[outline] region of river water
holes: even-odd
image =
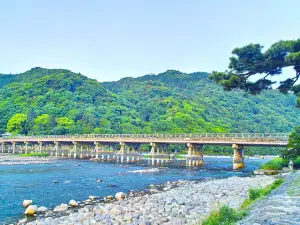
[[[246,169],[236,172],[232,171],[232,159],[228,158],[205,158],[206,165],[203,168],[194,170],[176,166],[170,167],[160,168],[159,172],[143,173],[132,173],[132,171],[149,169],[152,167],[126,165],[74,160],[61,160],[54,164],[8,165],[0,166],[0,224],[6,224],[17,220],[23,217],[24,208],[22,208],[22,201],[25,199],[32,199],[34,204],[51,208],[62,203],[67,203],[72,199],[81,201],[87,199],[89,195],[102,196],[113,195],[119,191],[127,192],[130,190],[142,190],[146,188],[151,184],[158,184],[170,181],[182,179],[191,180],[199,180],[209,178],[221,178],[233,176],[249,176],[253,170],[267,160],[246,160]],[[97,179],[101,179],[105,182],[96,182]],[[54,179],[58,183],[53,183]]]

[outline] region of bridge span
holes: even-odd
[[[177,145],[182,144],[186,145],[188,152],[186,159],[186,166],[201,166],[203,163],[203,145],[217,145],[232,146],[233,150],[233,168],[236,169],[244,167],[244,146],[259,146],[282,147],[286,147],[288,142],[288,133],[210,133],[205,134],[99,134],[65,135],[26,136],[4,137],[0,139],[0,152],[5,153],[16,153],[43,152],[57,156],[80,158],[92,158],[96,160],[122,162],[136,162],[140,161],[142,157],[138,149],[141,144],[149,144],[150,152],[148,159],[148,163],[154,165],[161,165],[166,163],[170,163],[176,160],[176,156],[169,151],[169,145],[173,144]]]

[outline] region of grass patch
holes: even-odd
[[[260,166],[260,169],[269,170],[282,170],[283,167],[287,165],[285,161],[281,158],[275,158],[271,160],[264,164],[265,165]]]
[[[32,152],[30,153],[24,154],[20,154],[20,156],[25,157],[33,157],[31,156],[38,157],[46,157],[50,155],[47,153],[36,153]]]
[[[249,198],[244,201],[241,206],[242,209],[246,209],[247,208],[251,205],[258,199],[267,195],[273,190],[279,186],[284,182],[283,179],[277,179],[279,180],[275,180],[272,184],[267,186],[264,188],[251,188],[249,191]]]
[[[226,205],[221,207],[219,210],[214,211],[203,221],[202,225],[232,225],[243,219],[247,214],[247,213],[246,209],[253,203],[260,198],[267,195],[273,190],[279,186],[283,183],[283,179],[279,179],[274,181],[271,185],[269,185],[264,188],[253,188],[249,190],[249,198],[244,201],[242,205],[240,210],[236,210]]]
[[[240,212],[226,205],[224,206],[223,206],[218,210],[217,211],[213,211],[209,216],[202,224],[205,225],[230,225],[234,224],[243,218],[246,214],[245,210]]]

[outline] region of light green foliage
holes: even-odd
[[[236,223],[236,222],[240,220],[246,215],[245,212],[239,212],[234,209],[230,208],[229,206],[225,205],[226,206],[222,206],[219,210],[215,211],[213,211],[205,221],[203,221],[202,225],[232,225]]]
[[[280,170],[284,167],[282,166],[287,166],[287,162],[281,158],[275,158],[271,160],[266,163],[260,167],[261,169],[270,170]]]
[[[30,153],[25,154],[21,154],[18,156],[27,157],[46,157],[50,155],[46,153],[38,153],[32,152]]]
[[[15,114],[14,116],[10,118],[7,124],[7,131],[16,134],[22,133],[26,133],[26,128],[27,116],[24,114]]]

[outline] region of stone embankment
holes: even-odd
[[[226,204],[234,208],[239,208],[243,201],[248,197],[249,189],[253,187],[263,187],[272,183],[276,179],[272,176],[257,176],[253,177],[232,177],[223,179],[207,180],[202,182],[192,181],[186,181],[168,182],[160,186],[151,185],[148,193],[131,193],[124,199],[119,201],[103,202],[91,205],[91,200],[79,203],[79,208],[70,207],[59,213],[50,211],[33,221],[22,222],[32,225],[72,224],[77,225],[82,225],[95,224],[99,225],[106,224],[116,224],[121,225],[125,224],[136,225],[146,225],[155,224],[159,225],[192,224],[200,224],[203,219],[207,217],[212,210],[216,209],[221,205]],[[105,199],[112,199],[112,195],[111,197]]]
[[[250,225],[248,224],[257,225],[300,225],[300,171],[295,173],[288,176],[283,184],[264,199],[260,200],[253,205],[248,215],[238,224],[243,225]]]
[[[53,163],[57,162],[58,158],[56,157],[23,157],[15,155],[7,154],[0,154],[0,166],[3,165],[17,165],[36,164],[46,164]]]

